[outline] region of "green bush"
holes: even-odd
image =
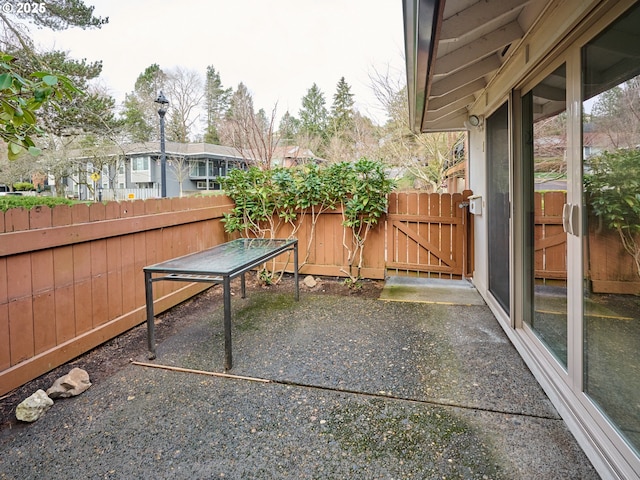
[[[28,182],[18,182],[12,185],[15,191],[34,191],[35,189],[34,185],[32,183]]]
[[[620,149],[613,152],[605,152],[586,161],[587,172],[584,177],[587,204],[592,212],[603,224],[607,228],[617,232],[626,251],[633,257],[639,277],[640,275],[640,243],[638,239],[640,235],[640,150],[634,149]]]
[[[395,183],[387,177],[382,163],[363,158],[355,162],[341,162],[322,167],[313,164],[290,168],[278,168],[263,170],[253,167],[247,171],[233,170],[226,178],[219,178],[225,193],[235,201],[235,207],[230,214],[223,214],[226,232],[240,232],[246,236],[274,238],[283,224],[288,223],[293,227],[292,237],[303,221],[296,222],[301,215],[309,215],[311,224],[310,245],[318,216],[324,211],[341,207],[344,228],[343,245],[348,253],[348,268],[343,270],[354,282],[359,279],[363,260],[363,249],[369,231],[387,209],[387,195],[394,189]],[[308,249],[304,259],[308,258]]]
[[[12,208],[24,208],[28,209],[40,206],[46,206],[53,207],[57,205],[71,205],[76,202],[63,198],[55,197],[20,196],[16,196],[10,195],[8,196],[0,196],[0,211],[4,212]]]

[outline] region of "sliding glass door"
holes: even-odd
[[[584,216],[583,372],[583,390],[636,452],[640,452],[640,72],[640,45],[638,31],[640,23],[640,8],[636,7],[582,48],[582,86],[583,108],[582,136]]]
[[[596,36],[592,37],[549,66],[523,88],[519,112],[522,134],[522,178],[516,180],[524,193],[518,211],[523,213],[523,260],[524,270],[522,315],[524,336],[557,375],[558,384],[575,396],[621,452],[630,450],[640,453],[640,60],[640,6],[636,6]]]
[[[563,214],[566,210],[567,200],[567,158],[566,65],[562,64],[546,76],[522,97],[523,127],[526,140],[523,145],[525,205],[526,219],[526,263],[530,278],[525,283],[529,291],[525,293],[527,313],[524,318],[531,330],[566,371],[567,367],[567,346],[568,342],[567,315],[567,237],[563,222]]]
[[[488,175],[487,196],[487,210],[489,234],[488,260],[489,290],[508,315],[510,311],[510,200],[510,186],[509,115],[508,104],[506,103],[486,119],[487,157],[487,171]]]

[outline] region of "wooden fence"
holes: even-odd
[[[143,322],[145,318],[145,303],[143,266],[210,247],[225,241],[227,237],[220,221],[222,214],[233,207],[228,197],[202,197],[204,198],[142,200],[131,202],[34,208],[30,210],[12,209],[0,215],[0,395],[79,355]],[[155,287],[157,311],[163,311],[203,290],[207,285],[161,282]]]
[[[634,262],[624,249],[618,234],[602,228],[597,218],[591,217],[588,222],[589,226],[584,245],[584,267],[592,293],[635,294],[640,294],[640,283]],[[535,226],[534,230],[535,242],[534,265],[536,278],[542,280],[567,280],[567,238],[562,225],[562,214],[563,206],[566,202],[566,193],[558,191],[536,192],[534,198]]]
[[[608,231],[600,226],[597,219],[591,218],[589,222],[589,228],[586,247],[589,253],[585,266],[589,277],[591,289],[594,293],[626,294],[640,295],[640,282],[635,263],[629,254],[624,250],[619,236],[617,232]],[[640,234],[636,239],[636,244],[640,245]]]
[[[466,207],[471,191],[466,190],[461,194],[394,193],[390,196],[387,223],[386,267],[390,274],[424,276],[447,278],[459,278],[470,275],[473,270],[473,241],[471,223],[473,219]]]
[[[162,199],[117,203],[14,209],[0,214],[0,395],[66,362],[145,321],[144,266],[210,247],[231,239],[224,231],[221,217],[234,206],[227,196]],[[473,272],[473,217],[462,206],[471,192],[446,195],[419,193],[392,193],[389,198],[389,213],[370,233],[364,253],[363,277],[380,279],[389,274],[441,276],[455,278]],[[346,276],[347,255],[340,211],[329,211],[320,216],[313,230],[308,212],[295,233],[300,245],[301,273],[328,276]],[[536,233],[540,249],[536,253],[536,277],[557,279],[566,278],[566,236],[561,231],[561,212],[564,195],[547,193],[536,198]],[[595,291],[637,294],[640,289],[630,261],[614,235],[604,235],[594,230],[588,237],[591,258],[589,268]],[[185,284],[177,282],[159,282],[154,290],[156,312],[161,312],[207,288],[207,284]],[[294,228],[285,224],[277,235],[286,237]],[[288,260],[284,255],[278,259],[280,267]]]
[[[303,216],[299,216],[294,235],[299,240],[300,260],[300,273],[315,275],[343,277],[347,276],[348,252],[344,245],[350,246],[350,233],[343,228],[343,219],[341,210],[328,210],[318,217],[314,227],[310,212],[306,212]],[[360,273],[363,278],[376,279],[383,279],[385,275],[385,222],[383,218],[369,233],[364,251],[364,266]],[[293,233],[294,226],[286,225],[279,231],[278,236],[285,237]],[[275,266],[280,269],[283,265],[282,260]]]
[[[558,279],[567,280],[567,238],[563,228],[562,212],[566,199],[566,192],[560,191],[552,191],[548,192],[534,192],[534,234],[535,242],[534,263],[535,277],[539,279]]]

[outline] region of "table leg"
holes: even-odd
[[[294,245],[294,272],[295,294],[295,300],[298,301],[299,299],[299,289],[298,268],[298,245],[297,241]]]
[[[243,299],[246,298],[246,290],[245,277],[245,273],[242,273],[241,276],[241,295]]]
[[[151,272],[145,272],[145,290],[146,304],[147,326],[147,335],[149,354],[149,359],[156,359],[156,354],[155,329],[154,320],[153,290],[153,281]]]
[[[231,326],[231,295],[230,276],[224,276],[223,279],[224,314],[224,325],[225,347],[225,357],[224,366],[225,370],[230,370],[232,367],[232,349]]]

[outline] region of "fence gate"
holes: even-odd
[[[387,220],[387,259],[386,263],[387,273],[393,275],[410,275],[441,278],[460,278],[472,274],[473,257],[470,245],[473,245],[471,236],[473,231],[469,226],[473,216],[468,214],[467,201],[472,192],[467,190],[460,194],[396,193],[390,194]]]

